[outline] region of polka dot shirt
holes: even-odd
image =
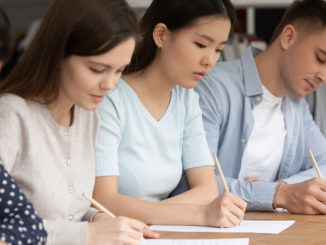
[[[37,215],[32,205],[25,196],[14,180],[5,169],[0,161],[0,240],[8,244],[16,245],[35,244],[41,245],[46,243],[47,234],[44,228],[42,220]]]

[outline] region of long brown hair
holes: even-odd
[[[99,55],[105,53],[123,41],[131,37],[137,37],[137,21],[134,12],[124,0],[55,0],[47,12],[37,33],[31,44],[7,79],[0,86],[0,93],[12,93],[27,99],[34,99],[40,97],[44,99],[46,103],[50,103],[57,99],[59,89],[58,74],[62,60],[72,55],[87,56]]]

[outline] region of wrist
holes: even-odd
[[[87,239],[87,244],[89,245],[94,244],[94,240],[93,242],[94,236],[94,224],[92,223],[88,223]]]
[[[274,209],[279,208],[284,208],[286,205],[286,194],[285,196],[286,191],[285,191],[289,185],[290,184],[288,184],[284,182],[279,182],[277,186],[275,188],[272,205]]]
[[[103,214],[105,212],[101,211],[98,211],[98,212],[94,214],[91,218],[90,222],[94,222],[97,218],[98,219],[99,214]]]
[[[210,208],[209,204],[201,204],[203,205],[198,205],[200,213],[199,211],[198,214],[200,214],[200,217],[198,217],[199,224],[198,225],[202,226],[206,226],[208,222],[207,221],[209,217],[209,208]]]

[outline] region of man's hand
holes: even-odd
[[[276,206],[279,208],[283,208],[287,209],[290,213],[311,214],[326,214],[326,180],[319,178],[313,178],[313,179],[302,182],[301,183],[291,184],[284,183],[279,192],[276,202]]]

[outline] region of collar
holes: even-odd
[[[262,52],[262,50],[250,46],[242,55],[241,58],[241,62],[243,69],[244,74],[244,78],[245,92],[246,96],[253,96],[262,95],[263,93],[262,83],[260,78],[254,58],[257,55]]]

